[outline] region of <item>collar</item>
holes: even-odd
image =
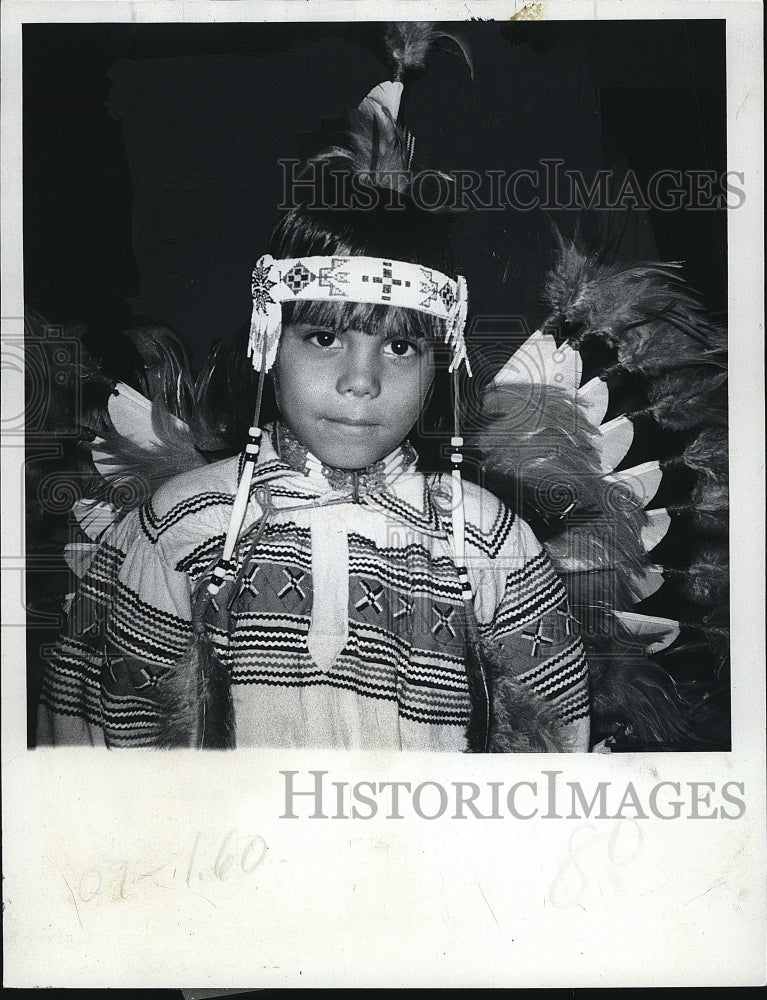
[[[277,455],[288,467],[302,474],[311,485],[343,494],[349,494],[352,501],[358,501],[365,496],[384,492],[405,472],[413,470],[417,461],[417,455],[408,441],[404,442],[378,462],[361,469],[337,469],[324,464],[294,437],[290,431],[282,422],[274,424],[269,430],[272,443]]]

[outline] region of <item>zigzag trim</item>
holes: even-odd
[[[204,570],[223,548],[225,537],[225,531],[208,538],[175,564],[174,569],[179,572],[185,572],[191,575],[195,572]]]
[[[404,500],[389,493],[371,493],[362,498],[363,503],[395,514],[398,519],[417,529],[423,534],[432,537],[445,537],[445,530],[435,508],[427,482],[424,477],[422,488],[422,499],[424,511],[419,511]]]
[[[492,558],[496,558],[508,538],[516,519],[515,514],[507,507],[501,505],[495,521],[489,532],[484,532],[468,520],[465,527],[467,540],[476,548]]]
[[[231,507],[234,498],[231,494],[215,492],[196,494],[180,502],[170,509],[166,514],[161,517],[156,514],[151,499],[138,509],[138,518],[141,529],[148,540],[154,545],[165,532],[180,521],[189,516],[209,508],[223,506]]]

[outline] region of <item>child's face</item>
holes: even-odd
[[[341,332],[312,325],[296,324],[284,326],[275,371],[278,402],[283,420],[295,437],[325,464],[336,468],[355,469],[363,468],[381,459],[404,441],[419,417],[434,375],[434,364],[431,347],[426,340],[399,339],[355,329]]]

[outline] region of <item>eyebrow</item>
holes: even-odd
[[[360,329],[351,325],[345,327],[320,323],[301,322],[287,324],[285,328],[305,332],[311,331],[333,333],[343,333],[354,330],[368,336],[376,336],[386,340],[422,340],[431,343],[432,339],[423,332],[414,333],[406,332],[400,333],[383,331],[379,329]]]

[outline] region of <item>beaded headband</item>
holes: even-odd
[[[449,344],[452,355],[450,371],[457,371],[465,363],[467,374],[471,375],[464,337],[467,309],[467,285],[463,275],[454,280],[435,269],[407,262],[360,256],[314,256],[276,260],[266,253],[257,261],[252,274],[252,292],[253,302],[248,349],[255,370],[269,371],[276,358],[282,326],[282,303],[301,299],[358,302],[410,308],[445,320],[447,327],[445,342]]]

